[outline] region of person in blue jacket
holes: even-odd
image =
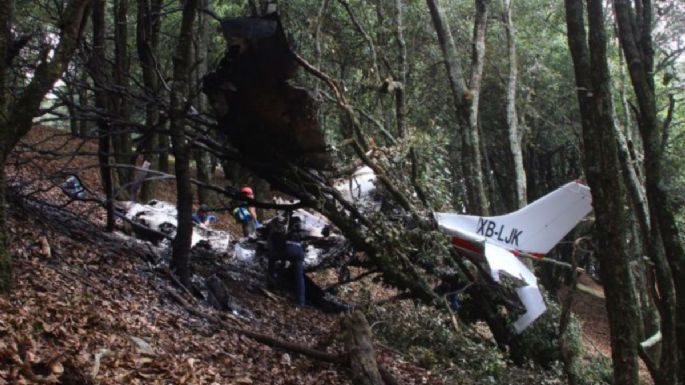
[[[65,193],[72,199],[85,199],[85,190],[81,184],[80,180],[74,175],[70,175],[63,184],[62,188]]]
[[[256,229],[260,227],[255,208],[254,206],[249,206],[245,201],[237,207],[233,209],[234,218],[241,224],[243,231],[244,237],[254,237],[256,233]],[[252,189],[248,186],[244,186],[241,190],[241,194],[246,198],[250,199],[254,199],[254,194]]]
[[[294,285],[295,302],[299,305],[305,305],[304,255],[304,249],[300,243],[287,240],[287,237],[284,231],[279,229],[272,229],[268,238],[268,282],[279,282],[276,264],[281,261],[286,261],[290,263],[289,270],[280,270],[286,273],[291,273]]]
[[[209,214],[209,210],[206,204],[201,204],[197,211],[193,213],[192,218],[194,224],[203,225],[209,225],[209,223],[216,221],[216,216]]]

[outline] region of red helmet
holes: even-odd
[[[253,195],[253,191],[249,186],[245,186],[239,191],[242,193],[246,195]]]

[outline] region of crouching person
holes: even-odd
[[[62,189],[66,195],[73,199],[79,200],[85,198],[85,190],[80,181],[78,177],[74,175],[70,175],[65,181],[62,186]]]
[[[298,305],[305,305],[304,258],[304,250],[300,243],[296,242],[288,241],[285,232],[281,229],[273,229],[270,233],[268,240],[268,268],[267,275],[268,283],[281,282],[294,287],[295,300]],[[282,262],[289,262],[290,265],[288,269],[276,267]],[[282,279],[284,274],[287,278],[292,277],[290,283]]]

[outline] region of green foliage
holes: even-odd
[[[492,379],[499,381],[505,373],[506,366],[504,358],[499,350],[470,331],[456,332],[449,317],[443,312],[431,307],[404,302],[390,304],[382,307],[373,307],[367,310],[367,315],[375,335],[397,350],[405,352],[414,361],[428,369],[444,368],[456,365],[473,373],[472,378]]]
[[[546,296],[547,311],[520,335],[522,350],[524,354],[538,364],[544,367],[549,367],[555,362],[561,360],[561,355],[559,347],[559,322],[561,311],[560,305]],[[572,316],[566,331],[569,344],[569,349],[572,355],[577,357],[581,349],[581,327],[575,316]]]
[[[575,363],[573,368],[579,381],[579,385],[609,385],[613,383],[613,372],[611,362],[609,358],[601,354],[589,354],[585,353]]]

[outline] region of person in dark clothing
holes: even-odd
[[[279,274],[282,271],[286,274],[290,273],[293,277],[294,282],[295,300],[298,305],[305,305],[305,299],[304,260],[304,250],[301,244],[297,242],[288,241],[285,232],[280,229],[275,229],[270,232],[268,243],[268,282],[279,282]],[[282,261],[291,263],[288,270],[283,269],[277,272],[277,263]]]

